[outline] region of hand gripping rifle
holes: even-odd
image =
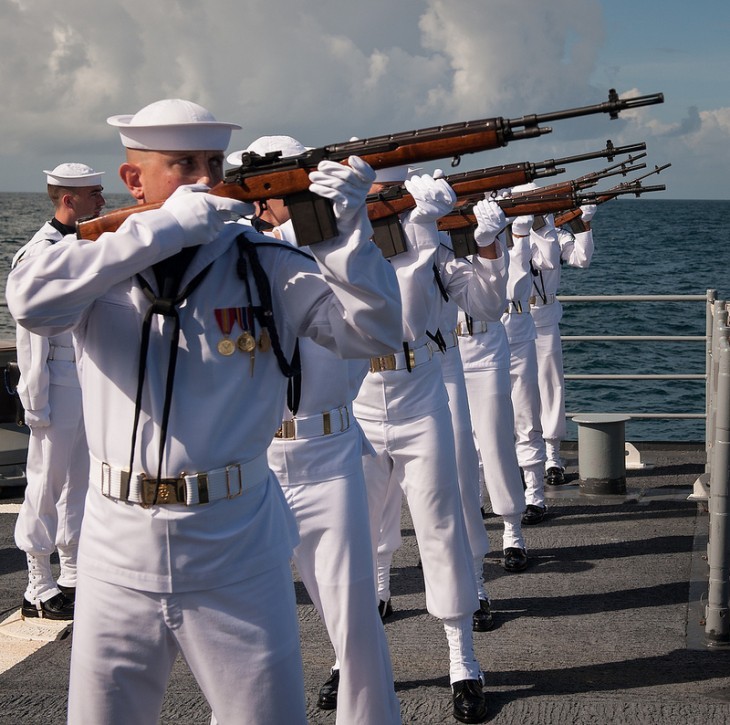
[[[587,230],[581,218],[582,213],[580,208],[574,208],[555,216],[554,222],[556,227],[567,225],[573,233],[579,233]],[[641,180],[658,173],[671,166],[671,162],[661,166],[655,165],[653,170],[643,175],[622,183],[608,190],[591,203],[600,204],[615,198],[615,195],[610,192],[617,190],[628,188],[635,184],[639,184]],[[647,187],[642,187],[645,191]]]
[[[619,195],[634,194],[638,197],[643,193],[666,190],[665,185],[643,186],[638,179],[631,182],[625,182],[608,190],[600,192],[572,191],[567,193],[544,195],[535,191],[531,195],[512,198],[495,199],[507,217],[553,214],[587,204],[598,203],[599,199],[607,200]],[[437,221],[439,230],[450,232],[455,256],[460,257],[476,253],[476,245],[473,239],[473,233],[478,223],[473,210],[475,203],[457,209]]]
[[[249,202],[278,198],[284,199],[289,206],[296,233],[302,244],[309,244],[336,236],[337,231],[331,203],[321,204],[321,198],[307,192],[310,184],[308,175],[324,158],[344,163],[350,155],[358,155],[374,169],[410,164],[418,164],[439,159],[452,158],[452,166],[457,166],[462,155],[503,147],[513,140],[537,137],[553,130],[541,125],[553,121],[607,112],[613,120],[623,110],[661,103],[665,100],[662,93],[623,99],[611,88],[607,102],[542,114],[533,114],[514,119],[495,118],[463,122],[334,144],[310,150],[298,156],[282,157],[279,151],[261,156],[250,151],[243,154],[240,166],[226,172],[224,180],[211,189],[211,193]],[[113,211],[92,220],[77,223],[77,235],[83,239],[95,239],[104,232],[115,231],[130,214],[159,207],[160,203],[139,205]]]

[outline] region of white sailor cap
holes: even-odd
[[[238,124],[220,122],[205,108],[195,103],[180,99],[165,99],[149,104],[133,115],[120,115],[109,117],[107,123],[119,129],[122,143],[126,148],[161,151],[224,150],[229,144],[232,130],[241,128]]]
[[[87,187],[96,186],[101,184],[101,176],[106,172],[97,172],[87,165],[75,162],[61,163],[52,170],[42,170],[47,176],[47,184],[50,185],[68,187]]]
[[[375,171],[376,176],[375,183],[391,183],[402,182],[408,179],[416,172],[422,169],[417,167],[412,167],[408,165],[401,165],[390,167],[382,168]]]
[[[530,182],[522,185],[516,186],[511,189],[512,193],[519,193],[537,190],[540,188],[538,185],[533,182]]]
[[[260,137],[250,144],[246,149],[233,152],[227,156],[228,163],[235,165],[240,165],[243,153],[252,152],[264,157],[267,153],[280,151],[282,157],[288,157],[300,155],[310,150],[293,137],[285,135],[271,135]]]

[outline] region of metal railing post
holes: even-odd
[[[709,576],[708,581],[708,598],[705,613],[705,631],[708,647],[730,645],[729,575],[730,571],[728,564],[730,541],[728,526],[728,480],[730,476],[730,345],[728,339],[729,328],[715,328],[720,339],[717,346],[717,356],[719,360],[716,394],[715,440],[712,461],[709,507],[710,524],[708,547]]]

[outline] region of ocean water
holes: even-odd
[[[718,299],[728,299],[730,284],[726,257],[730,201],[681,201],[646,197],[639,199],[617,199],[599,206],[593,221],[595,252],[591,266],[586,270],[563,267],[560,295],[704,295],[708,289],[716,290]],[[563,335],[705,335],[705,304],[698,302],[564,303]],[[703,342],[564,342],[565,373],[616,374],[673,374],[705,372],[705,346]],[[705,381],[597,381],[567,380],[566,409],[571,412],[703,413]],[[0,290],[4,301],[5,281],[13,255],[51,214],[48,198],[44,193],[0,193]],[[688,419],[633,419],[626,424],[627,441],[703,441],[705,421]],[[6,308],[0,306],[0,338],[14,338],[14,326]],[[129,205],[128,195],[107,195],[107,210]],[[568,440],[577,439],[575,424],[568,420]]]

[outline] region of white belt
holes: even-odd
[[[169,504],[198,505],[226,498],[234,498],[266,481],[269,474],[268,456],[264,454],[248,462],[232,464],[206,472],[187,474],[183,472],[176,478],[163,478],[158,485],[155,477],[149,477],[143,473],[130,475],[128,471],[112,467],[91,456],[90,475],[90,485],[99,487],[103,495],[109,498],[140,504],[146,507],[153,505]]]
[[[400,370],[408,368],[404,351],[392,354],[370,358],[370,372],[379,372]],[[432,356],[432,350],[427,344],[415,349],[409,349],[409,360],[410,368],[413,368],[431,360]]]
[[[505,310],[505,314],[521,314],[528,311],[524,310],[522,304],[520,300],[510,300]]]
[[[62,361],[75,362],[75,351],[73,347],[61,347],[50,345],[47,360],[50,361]]]
[[[544,299],[539,296],[531,296],[529,299],[529,304],[532,306],[543,306],[547,305],[552,304],[556,301],[556,294],[547,294]]]
[[[471,324],[471,333],[469,330],[469,326],[464,322],[460,322],[458,323],[455,331],[456,335],[465,337],[480,333],[486,333],[488,330],[488,323],[480,320],[473,320]]]
[[[449,330],[443,337],[446,349],[458,347],[458,327],[454,330]]]
[[[343,432],[349,428],[353,419],[349,406],[345,405],[319,414],[295,418],[290,420],[284,420],[274,437],[282,439],[301,439],[317,437]]]

